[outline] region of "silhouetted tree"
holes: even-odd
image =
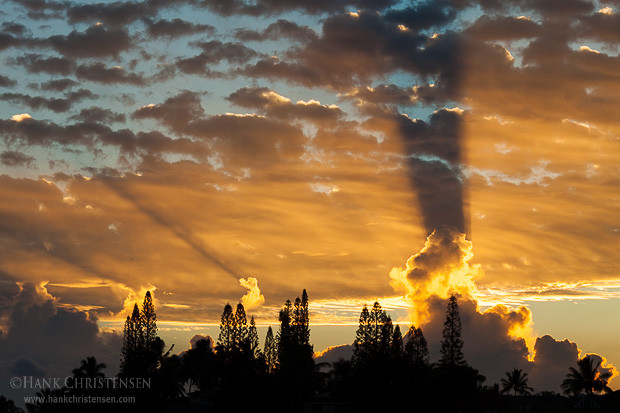
[[[309,341],[309,323],[308,298],[307,293],[302,295],[303,299],[298,297],[293,305],[290,300],[287,300],[279,314],[280,328],[277,335],[278,359],[276,374],[278,385],[289,397],[282,401],[280,408],[286,411],[297,409],[303,400],[313,394],[320,381],[319,375],[315,368],[313,356],[313,347]]]
[[[217,376],[215,354],[212,347],[212,342],[206,339],[201,339],[196,342],[193,347],[184,353],[182,359],[183,364],[182,368],[184,377],[189,381],[189,390],[192,391],[193,386],[197,386],[199,390],[206,390],[217,382],[218,378]]]
[[[157,336],[157,327],[156,323],[157,319],[154,306],[152,297],[150,291],[147,291],[144,299],[141,314],[140,314],[142,322],[142,331],[141,331],[145,345],[148,347],[152,346]]]
[[[140,353],[143,348],[142,336],[141,332],[142,328],[142,322],[139,309],[137,304],[135,304],[131,316],[127,316],[124,327],[123,344],[121,351],[121,356],[120,375],[127,377],[136,377],[142,372],[141,369],[142,365],[141,360],[142,356]]]
[[[243,304],[238,303],[236,309],[233,319],[232,330],[232,334],[233,344],[232,348],[237,352],[241,352],[247,346],[248,336],[248,331],[247,318]]]
[[[234,344],[234,340],[235,336],[234,327],[235,322],[231,304],[227,303],[224,308],[221,318],[220,331],[216,348],[217,352],[229,353],[231,352]]]
[[[290,364],[289,360],[292,356],[293,350],[293,344],[295,341],[291,324],[292,320],[292,304],[290,300],[286,300],[284,307],[280,311],[279,315],[280,327],[277,336],[278,361],[280,367],[284,366],[286,369]]]
[[[358,328],[353,346],[353,364],[357,367],[362,367],[366,365],[378,363],[387,358],[390,348],[390,344],[393,332],[393,327],[391,319],[381,307],[379,303],[375,302],[371,310],[364,306],[360,315]]]
[[[259,343],[259,339],[255,322],[254,317],[252,316],[249,324],[247,340],[249,353],[252,358],[257,358],[260,354]]]
[[[612,375],[611,372],[599,372],[600,361],[594,364],[594,359],[589,356],[585,356],[577,362],[578,368],[570,367],[569,372],[563,381],[561,387],[565,394],[570,394],[577,395],[583,391],[590,396],[595,392],[610,392],[611,390],[607,384]]]
[[[292,323],[293,333],[298,344],[302,346],[309,345],[310,338],[308,296],[306,291],[304,288],[301,299],[297,296],[294,306],[294,313]]]
[[[429,352],[427,342],[424,336],[421,328],[416,328],[415,326],[411,326],[407,335],[408,337],[404,352],[408,364],[413,368],[427,367],[429,363]]]
[[[506,393],[511,392],[515,395],[530,395],[533,389],[527,385],[528,380],[527,373],[523,373],[522,369],[513,368],[513,370],[505,373],[506,377],[501,379],[502,393]]]
[[[90,356],[85,359],[81,360],[81,364],[79,368],[72,369],[73,377],[78,378],[102,378],[106,376],[101,370],[107,367],[104,363],[98,363],[94,356]]]
[[[390,345],[390,353],[392,358],[396,360],[400,360],[403,354],[403,339],[399,324],[394,329]]]
[[[439,363],[446,366],[464,366],[466,364],[462,350],[463,344],[461,337],[461,323],[456,296],[452,295],[449,300],[442,334],[443,338],[441,342],[441,356]]]
[[[263,353],[268,372],[271,373],[276,369],[277,363],[278,350],[271,326],[269,326],[267,331],[265,340]]]

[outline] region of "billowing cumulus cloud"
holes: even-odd
[[[241,297],[241,302],[246,309],[251,309],[261,305],[265,302],[265,297],[261,294],[257,279],[253,277],[248,277],[247,280],[244,278],[240,278],[239,281],[240,285],[248,289],[248,292]]]
[[[121,338],[118,334],[103,332],[97,327],[97,319],[85,312],[70,308],[60,307],[54,297],[50,295],[43,284],[9,284],[2,283],[3,299],[1,314],[6,321],[0,338],[0,348],[4,356],[0,368],[3,378],[18,375],[45,377],[65,377],[71,374],[71,370],[79,365],[81,359],[93,355],[108,366],[106,373],[110,375],[115,373],[120,355]],[[2,394],[23,396],[26,391],[8,388],[8,382],[0,383]]]

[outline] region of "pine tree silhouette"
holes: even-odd
[[[243,304],[238,303],[236,309],[233,319],[232,326],[232,349],[236,352],[242,352],[246,345],[248,341],[248,331],[247,318]]]
[[[157,335],[156,315],[152,297],[150,291],[146,291],[142,309],[140,313],[140,340],[142,347],[141,351],[144,362],[144,368],[147,376],[153,375],[158,367],[160,355],[163,349],[163,344]]]
[[[249,355],[254,359],[260,355],[259,343],[259,339],[257,329],[255,323],[254,317],[252,315],[249,325],[247,339]]]
[[[270,325],[267,331],[265,340],[263,353],[268,372],[271,373],[276,369],[277,363],[277,359],[278,353],[276,341],[273,335],[273,331]]]
[[[457,301],[457,298],[453,295],[451,295],[448,305],[442,334],[443,338],[441,342],[441,356],[439,363],[446,366],[465,366],[466,364],[462,350],[463,344],[461,337],[461,323]]]
[[[408,339],[404,351],[406,359],[411,368],[416,368],[427,367],[429,363],[429,352],[427,342],[424,336],[421,328],[416,328],[415,326],[411,326],[408,333]]]
[[[140,312],[137,304],[134,304],[132,315],[127,317],[125,322],[123,338],[123,345],[121,351],[121,356],[120,375],[126,377],[134,377],[140,373],[142,366],[140,353],[143,348],[142,333],[142,320],[140,316]]]
[[[231,305],[227,303],[224,308],[221,318],[220,329],[216,348],[218,352],[230,353],[232,351],[234,340],[234,316]]]

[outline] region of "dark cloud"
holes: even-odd
[[[421,30],[426,29],[443,24],[448,23],[455,18],[455,10],[451,6],[451,2],[444,0],[422,1],[413,6],[397,10],[392,9],[386,12],[386,19],[392,22],[403,25],[410,30]]]
[[[67,8],[66,13],[70,23],[87,23],[100,22],[107,26],[114,27],[126,26],[137,20],[147,17],[154,17],[158,11],[156,7],[150,6],[147,1],[139,2],[129,1],[125,2],[121,1],[116,1],[108,3],[78,4],[74,4]]]
[[[11,375],[18,376],[28,376],[43,377],[45,376],[45,372],[44,368],[39,365],[28,358],[22,357],[18,357],[9,366],[8,370]]]
[[[55,142],[64,145],[77,145],[91,146],[96,136],[111,129],[96,123],[82,123],[66,126],[62,126],[50,121],[40,120],[29,118],[20,121],[10,120],[0,120],[0,131],[8,140],[17,140],[25,143],[29,145],[41,145],[46,146]]]
[[[26,55],[18,57],[14,59],[10,59],[8,63],[19,65],[25,67],[28,72],[33,73],[43,73],[65,75],[65,76],[71,74],[75,68],[75,64],[72,59],[61,57],[48,57],[37,54],[26,54]]]
[[[81,109],[80,113],[69,118],[70,119],[88,123],[91,122],[108,123],[112,123],[125,122],[125,115],[120,113],[113,112],[112,110],[100,108],[101,107],[92,106],[88,108]]]
[[[318,0],[310,2],[302,0],[290,0],[285,2],[278,0],[265,0],[260,2],[256,2],[244,0],[202,0],[198,2],[201,6],[206,7],[213,12],[220,15],[227,16],[238,15],[236,14],[255,16],[276,14],[294,10],[302,10],[311,14],[320,14],[338,12],[343,12],[348,5],[357,8],[375,10],[382,10],[396,3],[394,0]]]
[[[218,64],[224,60],[234,64],[241,64],[246,63],[253,58],[259,56],[259,53],[247,47],[240,43],[224,43],[217,40],[195,44],[203,50],[200,54],[189,58],[179,59],[176,64],[180,71],[189,74],[197,74],[208,75],[212,73],[209,66]]]
[[[188,91],[183,91],[177,95],[166,99],[162,104],[144,106],[133,113],[131,118],[138,119],[145,119],[150,118],[155,119],[172,130],[181,133],[189,122],[196,119],[202,118],[204,114],[204,110],[201,105],[200,100],[200,95],[194,92]]]
[[[616,13],[607,14],[598,12],[590,15],[580,17],[579,20],[578,30],[579,35],[591,39],[599,40],[605,42],[616,43],[620,42],[620,15]]]
[[[517,339],[510,336],[510,329],[515,323],[500,312],[479,312],[475,301],[461,297],[458,302],[462,326],[462,337],[464,342],[463,351],[467,362],[486,376],[488,385],[498,382],[506,372],[514,368],[521,368],[527,371],[531,365],[528,359],[528,349],[524,339]],[[442,333],[447,301],[434,296],[428,301],[431,317],[430,322],[422,326],[423,332],[428,342],[432,362],[438,360],[440,356]]]
[[[17,4],[21,5],[28,10],[27,13],[28,17],[34,20],[39,20],[55,18],[61,18],[64,10],[66,6],[65,2],[58,1],[38,0],[12,0]]]
[[[86,313],[71,309],[60,308],[55,305],[53,297],[41,286],[25,283],[11,301],[11,305],[6,311],[8,319],[8,329],[0,338],[0,348],[8,365],[0,367],[5,372],[4,376],[17,371],[29,371],[33,374],[51,377],[64,377],[71,374],[71,370],[79,364],[80,359],[90,355],[95,355],[99,361],[105,362],[113,372],[117,364],[122,339],[116,334],[104,333],[98,330],[96,319],[91,319]],[[3,394],[7,389],[7,383],[1,383]]]
[[[328,363],[332,364],[340,360],[351,360],[353,353],[353,345],[349,344],[344,344],[340,345],[334,346],[329,347],[323,351],[314,354],[315,363]]]
[[[40,96],[31,96],[19,93],[5,93],[0,95],[0,100],[9,101],[18,104],[26,105],[30,108],[35,109],[45,108],[57,113],[67,112],[74,104],[86,99],[95,99],[99,96],[86,89],[80,89],[76,91],[66,93],[64,98],[47,98]]]
[[[76,75],[79,79],[87,80],[100,83],[109,84],[130,84],[138,86],[144,86],[147,82],[141,74],[132,73],[127,71],[123,68],[118,66],[113,67],[109,67],[105,64],[101,62],[93,62],[95,63],[81,65],[77,67],[75,71]]]
[[[11,47],[15,47],[19,46],[23,43],[21,38],[13,36],[12,34],[3,32],[0,32],[0,51]]]
[[[9,88],[10,87],[14,87],[17,83],[16,81],[8,77],[1,75],[0,76],[0,87],[5,87]]]
[[[55,35],[42,42],[48,43],[57,51],[65,57],[72,58],[103,57],[118,57],[121,52],[128,50],[131,46],[131,40],[127,31],[123,29],[108,29],[101,25],[94,25],[82,32],[74,30],[67,35]]]
[[[464,184],[464,178],[459,168],[464,159],[461,151],[462,139],[462,114],[457,110],[442,109],[433,113],[429,123],[419,120],[413,120],[404,116],[398,116],[397,120],[400,126],[400,135],[403,141],[410,170],[413,189],[417,197],[427,233],[429,234],[438,227],[445,226],[457,229],[462,233],[468,233],[468,226],[466,208],[466,192]]]
[[[336,106],[328,106],[322,105],[317,101],[301,102],[293,103],[288,99],[274,92],[267,88],[251,88],[247,87],[238,90],[230,95],[226,98],[233,103],[242,107],[257,109],[271,117],[282,119],[302,119],[317,122],[334,122],[343,116],[343,112]]]
[[[274,23],[270,24],[266,29],[260,31],[245,29],[237,29],[235,32],[235,37],[242,41],[253,41],[276,40],[287,38],[298,41],[303,42],[315,39],[318,37],[315,31],[307,26],[300,26],[294,22],[283,19],[279,19]]]
[[[121,337],[114,333],[104,333],[99,330],[96,320],[83,312],[72,309],[57,307],[52,296],[48,294],[43,286],[24,283],[21,287],[19,293],[12,298],[10,305],[5,311],[8,321],[8,328],[5,334],[0,336],[0,347],[4,362],[0,367],[3,378],[21,374],[48,377],[65,377],[71,374],[71,370],[79,365],[81,359],[93,355],[108,366],[107,375],[114,375],[119,360],[121,344]],[[22,396],[29,395],[30,390],[26,389],[13,390],[8,388],[8,383],[4,380],[0,385],[0,393]]]
[[[16,36],[24,36],[24,35],[29,33],[29,31],[26,26],[22,24],[14,22],[3,22],[0,26],[0,30],[5,33],[9,33]]]
[[[551,19],[555,19],[569,16],[580,15],[590,13],[594,8],[594,3],[589,0],[549,0],[542,2],[535,0],[521,0],[520,2],[522,6],[536,11]]]
[[[20,166],[25,167],[32,168],[36,165],[36,161],[34,157],[25,154],[21,152],[13,151],[5,151],[0,154],[0,162],[7,166],[13,167]]]
[[[350,98],[358,99],[374,105],[388,104],[389,105],[409,106],[418,104],[419,92],[420,88],[403,88],[393,84],[387,85],[380,85],[372,88],[368,87],[355,88],[344,96]]]
[[[79,85],[79,83],[73,80],[68,78],[61,79],[51,80],[41,84],[40,86],[42,90],[62,92],[75,86]]]
[[[548,335],[537,338],[535,346],[535,362],[530,375],[530,385],[540,388],[547,389],[559,392],[561,383],[568,372],[569,367],[575,365],[579,357],[579,351],[577,344],[567,339],[559,341]]]
[[[435,79],[436,87],[445,91],[450,96],[456,98],[460,79],[460,39],[458,35],[451,33],[429,37],[413,30],[404,29],[376,13],[368,12],[360,12],[354,15],[348,14],[328,17],[323,25],[321,37],[306,44],[302,47],[291,50],[284,56],[265,58],[244,68],[240,73],[253,77],[264,77],[272,79],[283,79],[310,87],[323,86],[338,90],[351,88],[352,86],[370,84],[374,78],[383,78],[390,73],[402,71],[412,74]]]
[[[536,37],[541,33],[541,26],[535,22],[527,18],[506,16],[482,16],[466,29],[465,33],[472,37],[483,41],[488,40],[515,40]]]
[[[193,34],[204,33],[211,35],[215,34],[215,29],[213,26],[202,24],[196,24],[177,18],[170,20],[162,19],[154,21],[155,20],[146,20],[145,23],[147,27],[147,31],[149,35],[155,38],[159,38],[162,37],[171,39]]]

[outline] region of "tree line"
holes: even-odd
[[[428,344],[420,327],[412,326],[404,334],[378,302],[362,308],[353,345],[353,354],[350,360],[342,359],[333,363],[315,363],[313,347],[310,341],[310,318],[308,293],[304,289],[300,297],[286,301],[278,314],[279,328],[275,334],[270,325],[261,348],[254,316],[247,317],[243,304],[224,305],[217,342],[205,339],[194,342],[192,348],[174,355],[157,334],[157,319],[151,293],[147,291],[141,309],[136,303],[131,314],[125,320],[118,379],[148,378],[149,387],[111,389],[107,388],[85,389],[75,386],[39,391],[38,396],[82,395],[135,397],[135,403],[113,406],[114,410],[166,412],[199,411],[219,412],[247,409],[255,411],[284,412],[319,411],[326,406],[336,411],[365,411],[410,405],[418,398],[432,404],[434,411],[455,411],[473,400],[485,399],[498,401],[502,394],[526,396],[531,394],[527,374],[518,368],[508,372],[499,385],[483,386],[485,377],[465,361],[457,296],[452,295],[448,301],[442,335],[439,361],[433,364],[430,360]],[[585,357],[577,363],[577,370],[572,366],[561,387],[566,394],[577,395],[583,392],[587,395],[610,390],[607,384],[611,374],[602,373],[591,358]],[[28,412],[110,411],[111,406],[104,404],[60,404],[40,402],[26,405]],[[106,378],[102,370],[107,367],[89,355],[72,373],[73,380]],[[0,396],[0,411],[20,412],[10,401]]]

